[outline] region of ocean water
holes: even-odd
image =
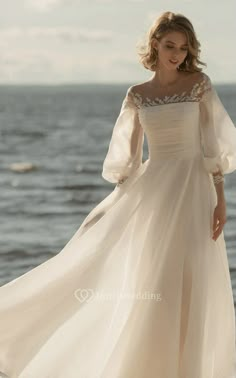
[[[114,184],[107,183],[101,176],[102,166],[107,150],[112,131],[126,91],[130,84],[116,85],[99,85],[85,85],[57,86],[0,86],[0,251],[0,285],[10,281],[57,254],[71,238],[89,212],[114,189]],[[235,172],[226,176],[225,189],[227,205],[227,222],[224,228],[231,278],[236,302],[236,176]],[[236,123],[236,85],[216,85],[216,89],[232,120]],[[13,166],[18,163],[30,163],[29,170],[21,171]],[[147,143],[145,138],[144,149],[144,161],[148,156]]]

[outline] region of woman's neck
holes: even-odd
[[[150,82],[155,85],[157,85],[160,87],[167,87],[176,84],[177,80],[178,82],[181,76],[182,78],[182,73],[177,70],[170,71],[164,70],[160,70],[160,69],[156,71],[153,77],[151,78]]]

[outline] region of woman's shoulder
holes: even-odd
[[[144,82],[142,82],[140,83],[134,84],[129,87],[127,92],[131,94],[136,94],[134,93],[141,91],[139,90],[145,89],[148,85],[148,81]]]
[[[205,79],[206,80],[210,80],[209,74],[208,76],[204,71],[199,71],[191,72],[185,71],[187,72],[182,71],[183,78],[185,78],[190,80],[194,79],[192,80],[201,80]]]
[[[182,72],[182,78],[181,83],[187,86],[188,86],[189,84],[190,88],[196,84],[203,85],[212,83],[211,82],[209,75],[202,71],[196,71],[194,72]]]
[[[196,79],[198,82],[202,82],[211,83],[211,79],[209,75],[202,71],[198,71],[200,72],[196,72]]]

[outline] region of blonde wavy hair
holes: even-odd
[[[200,49],[200,43],[197,38],[192,24],[184,15],[178,13],[176,14],[172,12],[168,11],[163,13],[152,25],[148,31],[145,37],[148,39],[143,42],[137,44],[139,59],[140,63],[148,70],[155,71],[158,64],[158,55],[155,48],[153,46],[153,40],[156,39],[159,41],[168,33],[174,31],[182,32],[186,35],[187,39],[188,47],[188,52],[185,60],[181,63],[177,69],[182,71],[193,72],[197,72],[202,71],[202,68],[198,67],[198,65],[202,65],[207,66],[199,58],[201,50]]]

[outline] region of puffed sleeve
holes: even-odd
[[[102,177],[106,180],[112,183],[117,183],[130,176],[142,163],[144,135],[144,131],[139,121],[138,113],[138,109],[135,103],[131,86],[127,91],[122,103],[120,112],[114,126],[107,153],[103,164]]]
[[[204,159],[204,164],[206,169],[209,173],[213,173],[220,171],[223,175],[232,172],[236,169],[236,128],[221,101],[208,75],[204,74],[203,85],[200,86],[202,91],[200,99],[200,128]]]

